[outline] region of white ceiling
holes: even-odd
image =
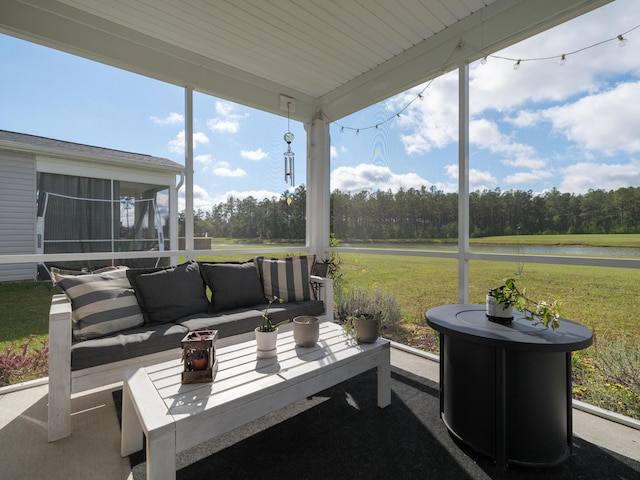
[[[611,0],[204,0],[0,0],[0,32],[35,42],[165,81],[264,110],[282,114],[280,94],[295,98],[296,103],[292,118],[308,122],[321,111],[329,120],[336,120],[454,68],[463,62],[475,59],[605,4]]]

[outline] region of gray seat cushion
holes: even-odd
[[[217,329],[219,338],[250,332],[260,325],[262,318],[262,314],[267,305],[258,305],[251,308],[236,309],[218,314],[200,315],[192,315],[177,322],[190,331],[212,329]],[[322,301],[306,301],[305,302],[273,303],[269,309],[274,323],[304,315],[322,315],[324,311]]]
[[[157,324],[131,329],[110,337],[105,337],[74,343],[71,350],[71,366],[73,371],[137,357],[180,347],[180,342],[188,331],[185,327],[170,323],[165,324]]]
[[[124,331],[116,335],[74,343],[72,347],[72,370],[78,370],[181,347],[180,342],[187,332],[199,330],[216,329],[220,338],[251,332],[260,324],[266,304],[250,308],[236,309],[215,314],[199,313],[189,315],[179,319],[177,323],[153,324]],[[304,315],[323,315],[323,301],[304,301],[306,302],[273,303],[269,309],[274,323]]]

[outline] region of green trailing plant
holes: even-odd
[[[550,326],[554,330],[559,327],[559,320],[561,313],[561,303],[558,298],[550,302],[544,301],[535,301],[527,296],[526,288],[517,288],[514,278],[508,277],[503,280],[503,285],[489,290],[489,295],[495,298],[498,304],[505,306],[510,306],[525,314],[524,318],[528,320],[537,320],[537,324],[542,324],[547,328]]]
[[[262,314],[262,321],[259,327],[258,327],[260,332],[272,332],[276,330],[279,326],[289,322],[288,319],[278,323],[274,325],[271,319],[271,314],[269,313],[269,309],[274,302],[277,301],[282,304],[283,300],[277,296],[273,296],[265,309]]]

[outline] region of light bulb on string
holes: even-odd
[[[513,68],[514,70],[518,70],[520,67],[521,61],[519,58],[515,64],[514,64]]]
[[[566,63],[566,54],[562,54],[561,59],[560,57],[559,64],[560,66],[564,66]]]
[[[628,42],[628,40],[620,34],[617,37],[619,46],[622,47],[624,47]]]
[[[484,65],[487,63],[487,56],[484,56],[481,60],[481,64]]]

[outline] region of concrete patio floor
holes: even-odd
[[[72,436],[53,443],[47,443],[47,403],[48,385],[34,387],[0,395],[0,479],[12,480],[44,478],[54,480],[94,479],[117,480],[133,479],[128,458],[120,458],[120,431],[111,392],[114,388],[85,392],[74,397],[72,403]],[[603,448],[640,462],[640,430],[626,426],[574,408],[573,413],[574,435]],[[391,361],[394,366],[437,382],[440,373],[438,363],[415,353],[410,349],[391,348]]]

